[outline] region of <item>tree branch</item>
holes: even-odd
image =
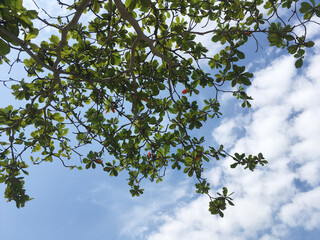
[[[55,50],[57,54],[56,60],[55,61],[53,65],[53,81],[49,92],[50,96],[48,103],[50,103],[53,96],[52,96],[55,85],[59,83],[60,77],[60,70],[58,66],[61,61],[62,57],[61,58],[61,53],[63,49],[67,44],[67,35],[71,28],[73,28],[78,22],[80,18],[80,17],[88,5],[92,0],[83,0],[77,8],[75,14],[72,19],[66,26],[61,29],[61,39],[59,44],[56,48]]]
[[[46,64],[42,61],[33,53],[31,49],[28,48],[27,43],[23,41],[12,33],[8,31],[4,27],[0,26],[0,33],[4,34],[5,35],[9,38],[14,42],[18,43],[21,48],[31,57],[35,60],[38,65],[40,65],[45,68],[51,71],[54,71],[54,68]]]
[[[61,52],[63,48],[67,43],[67,34],[70,30],[72,28],[77,24],[80,18],[80,17],[91,0],[83,0],[77,8],[77,9],[74,16],[70,22],[61,30],[61,39],[59,44],[56,49],[57,54],[57,58],[54,64],[53,63],[53,68],[56,69],[61,60]]]
[[[140,39],[146,41],[153,54],[161,58],[162,59],[171,67],[177,64],[171,61],[168,57],[161,53],[156,50],[153,44],[156,41],[147,37],[144,33],[139,25],[137,20],[130,15],[130,13],[126,10],[125,5],[120,1],[122,0],[114,0],[116,6],[120,13],[122,18],[127,21],[132,25]]]

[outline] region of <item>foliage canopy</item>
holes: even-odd
[[[22,101],[23,107],[8,106],[0,109],[1,138],[0,161],[0,182],[6,184],[5,198],[16,201],[17,208],[23,206],[31,198],[25,193],[23,175],[26,171],[28,159],[34,164],[59,159],[66,168],[95,168],[99,166],[111,176],[116,176],[123,170],[127,171],[131,195],[138,196],[144,192],[140,186],[141,180],[161,181],[167,168],[180,170],[196,180],[196,192],[209,195],[210,201],[209,212],[222,216],[227,204],[234,205],[226,187],[216,196],[211,196],[209,184],[203,176],[205,161],[229,157],[233,159],[232,169],[240,165],[253,171],[257,165],[267,163],[262,154],[255,156],[236,153],[232,155],[225,150],[223,145],[204,147],[205,137],[195,138],[193,129],[200,129],[207,120],[220,117],[219,93],[229,92],[242,101],[242,107],[250,107],[251,97],[247,95],[245,90],[251,83],[252,74],[240,63],[245,57],[243,50],[248,42],[260,47],[259,38],[265,36],[270,45],[285,49],[297,59],[295,64],[296,68],[302,67],[305,49],[314,45],[313,41],[307,41],[307,25],[317,21],[320,16],[320,5],[314,1],[286,0],[228,0],[125,0],[75,0],[70,3],[58,0],[62,15],[51,16],[45,9],[31,10],[24,8],[22,0],[0,0],[0,61],[11,66],[23,62],[27,78],[2,80],[5,86],[9,84],[16,99]],[[209,88],[214,97],[200,101],[197,96],[205,88]],[[93,143],[96,150],[85,153],[80,149]],[[69,164],[76,157],[80,160],[79,165]],[[52,33],[48,38],[44,32],[44,28]],[[219,50],[212,52],[212,46]]]

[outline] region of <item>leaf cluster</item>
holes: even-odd
[[[264,35],[271,46],[286,49],[297,58],[296,67],[302,67],[306,47],[311,47],[315,44],[307,39],[307,30],[299,36],[294,30],[316,20],[319,16],[319,6],[314,1],[306,2],[288,0],[268,1],[168,0],[128,0],[124,1],[78,0],[71,4],[57,2],[69,11],[69,15],[41,17],[37,11],[24,8],[22,0],[0,1],[0,56],[11,66],[22,62],[27,75],[11,84],[12,95],[26,105],[15,109],[11,106],[0,109],[1,136],[0,163],[0,181],[6,184],[5,198],[16,201],[17,206],[23,206],[30,198],[24,192],[22,174],[26,174],[26,158],[30,158],[31,163],[36,164],[46,161],[60,160],[64,167],[81,169],[100,168],[111,176],[117,176],[124,170],[127,174],[131,195],[138,196],[144,192],[140,185],[144,179],[160,182],[168,169],[181,170],[188,176],[194,178],[197,193],[209,195],[210,201],[210,212],[222,216],[227,204],[233,205],[227,188],[223,188],[223,193],[214,197],[210,195],[210,186],[203,174],[208,161],[229,157],[236,161],[231,168],[241,165],[252,171],[259,165],[267,164],[261,153],[257,156],[239,154],[231,155],[222,147],[206,146],[204,137],[197,137],[197,130],[202,128],[213,119],[221,117],[220,104],[220,93],[231,94],[242,101],[242,107],[251,107],[251,97],[247,95],[246,89],[251,83],[253,74],[248,72],[242,61],[246,59],[244,48],[250,44],[256,44],[258,51],[261,45],[256,36]],[[40,24],[57,32],[46,38],[42,38]],[[278,13],[282,8],[291,9],[289,18],[284,20]],[[212,94],[200,100],[199,94],[208,88]],[[12,64],[8,57],[11,49],[18,54]],[[211,46],[219,46],[219,50],[212,54]],[[198,40],[207,36],[208,42]],[[81,21],[86,14],[89,21]],[[266,14],[261,10],[261,6],[267,10]],[[297,25],[288,25],[288,20]],[[20,59],[22,53],[28,57]],[[87,146],[94,146],[89,152]]]

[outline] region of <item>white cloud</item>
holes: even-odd
[[[117,202],[111,208],[118,213],[117,218],[122,227],[120,234],[123,237],[133,239],[144,239],[150,230],[151,226],[158,226],[167,221],[168,217],[163,213],[164,209],[174,209],[174,206],[179,207],[185,204],[182,199],[186,200],[193,198],[195,194],[189,180],[185,181],[186,180],[180,181],[176,180],[174,185],[172,184],[161,184],[149,183],[145,185],[146,192],[138,198],[132,198],[127,196],[116,196],[111,202]],[[166,181],[172,180],[169,172]],[[105,202],[110,205],[110,200]],[[123,208],[120,211],[119,208]]]
[[[235,130],[237,126],[234,120],[226,120],[221,123],[220,126],[215,129],[212,134],[213,138],[218,142],[225,145],[226,148],[232,147],[233,144],[236,139],[237,136]]]
[[[253,107],[265,107],[269,105],[278,105],[279,101],[283,101],[285,96],[291,88],[291,80],[296,73],[294,66],[294,59],[289,56],[284,56],[275,60],[273,64],[255,73],[255,79],[252,85],[248,90],[248,94],[254,98]]]
[[[254,239],[267,240],[284,239],[290,232],[290,227],[303,227],[306,231],[320,227],[320,208],[318,202],[320,195],[320,165],[319,161],[320,151],[318,145],[320,141],[320,96],[318,92],[320,82],[319,69],[320,56],[314,56],[306,59],[305,70],[298,72],[294,67],[294,58],[290,56],[282,56],[274,61],[267,67],[256,72],[253,84],[248,90],[249,94],[254,97],[252,112],[247,116],[236,116],[232,118],[223,120],[220,126],[214,130],[212,135],[217,141],[233,147],[233,151],[253,153],[263,152],[270,164],[251,172],[241,169],[229,169],[231,160],[220,161],[215,167],[208,172],[208,179],[214,186],[221,185],[227,186],[230,191],[234,191],[235,207],[229,207],[223,219],[210,215],[208,211],[208,198],[201,197],[175,210],[174,214],[163,214],[165,221],[157,230],[149,236],[148,240],[167,239],[185,239],[189,240],[198,239]],[[239,137],[239,129],[246,132]],[[300,185],[295,181],[299,179]]]
[[[282,221],[287,223],[289,226],[293,227],[300,226],[304,227],[309,230],[316,228],[320,229],[320,207],[319,203],[320,193],[320,187],[318,187],[306,192],[302,192],[295,195],[291,202],[287,204],[282,207],[280,213],[280,217]]]
[[[320,184],[320,178],[319,180],[320,172],[320,162],[316,160],[314,161],[308,162],[303,165],[297,170],[299,179],[303,181],[305,181],[310,185],[314,187]]]

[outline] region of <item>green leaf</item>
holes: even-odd
[[[228,190],[226,187],[223,187],[223,195],[226,196],[227,196]]]
[[[232,168],[236,168],[236,167],[238,164],[239,163],[234,163],[229,166]]]
[[[309,48],[314,46],[316,44],[312,41],[309,41],[305,43],[305,46]]]
[[[136,6],[138,2],[138,0],[126,0],[125,5],[126,8],[131,11],[134,9],[135,9]]]
[[[10,53],[10,46],[5,42],[1,39],[0,40],[0,55],[8,55],[6,54]]]
[[[30,19],[34,19],[38,16],[38,12],[35,10],[28,10],[27,12],[26,10],[26,14]]]
[[[304,59],[300,58],[295,62],[295,67],[297,68],[301,68],[303,64],[303,60]]]
[[[19,11],[22,7],[22,0],[10,0],[9,2],[9,6],[12,10],[17,11]]]
[[[222,37],[220,34],[218,34],[214,35],[211,39],[211,41],[216,42],[220,41]]]
[[[95,13],[99,13],[100,9],[100,5],[98,1],[99,0],[94,0],[93,7],[93,12]]]
[[[287,49],[290,54],[295,54],[298,49],[298,45],[292,45],[287,48]]]
[[[191,167],[186,167],[183,172],[185,173],[189,172],[190,168]]]
[[[60,38],[59,37],[55,35],[51,35],[51,37],[49,39],[53,44],[58,45],[60,42]]]
[[[60,114],[58,113],[54,113],[53,116],[54,120],[55,120],[59,122],[63,122],[64,121],[64,117],[60,116]]]
[[[251,83],[250,79],[246,78],[247,77],[242,77],[241,79],[241,83],[242,83],[247,86],[251,85]]]
[[[312,7],[309,3],[305,2],[302,2],[301,4],[301,8],[299,10],[301,13],[305,13],[309,11],[309,10],[313,8]]]
[[[243,52],[239,51],[237,51],[237,55],[240,59],[244,59],[245,58],[245,54]]]
[[[39,29],[31,29],[33,30],[28,32],[30,33],[28,33],[25,40],[29,40],[34,38],[37,37],[39,31],[37,30]]]

